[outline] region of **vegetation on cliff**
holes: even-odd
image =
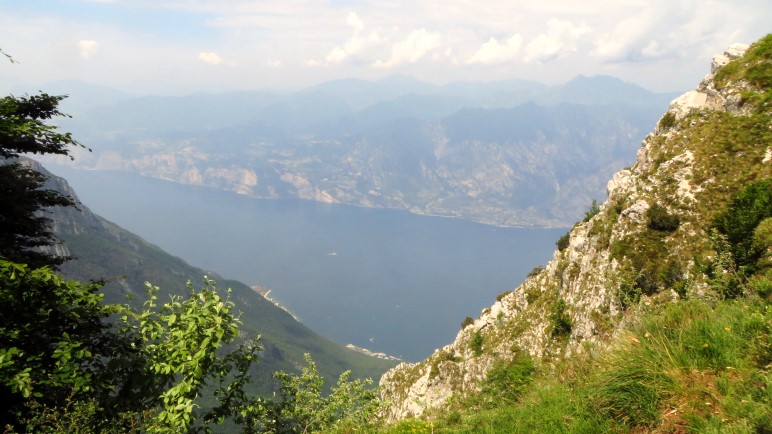
[[[698,89],[674,101],[654,132],[646,138],[634,166],[618,173],[609,184],[609,199],[561,238],[552,261],[462,329],[455,342],[435,352],[428,360],[414,365],[402,364],[384,376],[381,383],[390,405],[385,414],[396,423],[383,432],[670,432],[691,431],[766,432],[771,429],[770,344],[772,282],[770,224],[772,216],[772,155],[771,104],[772,38],[770,34],[741,53],[725,53],[726,63],[705,80]],[[502,400],[490,386],[492,378],[519,378],[517,400]],[[524,353],[534,362],[534,371],[520,369]]]

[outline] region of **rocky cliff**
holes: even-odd
[[[478,392],[487,372],[496,362],[510,360],[524,350],[542,365],[583,352],[600,350],[643,309],[689,297],[715,297],[708,288],[704,264],[717,256],[710,225],[717,213],[726,208],[732,195],[751,182],[772,177],[772,139],[769,73],[772,36],[751,46],[736,44],[713,60],[711,71],[696,89],[674,100],[651,134],[645,138],[633,166],[616,173],[607,185],[608,199],[561,238],[552,259],[545,267],[535,269],[524,283],[511,292],[501,294],[494,305],[484,310],[476,320],[466,322],[453,343],[435,351],[427,360],[416,364],[401,364],[381,377],[382,394],[390,404],[386,415],[392,420],[421,415],[429,409],[442,407],[448,399]]]

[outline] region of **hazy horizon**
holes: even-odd
[[[54,81],[76,79],[136,94],[174,95],[262,89],[297,90],[328,81],[347,78],[377,80],[397,73],[435,84],[459,81],[486,82],[510,79],[532,80],[550,85],[565,82],[579,75],[610,75],[660,93],[693,88],[694,78],[703,76],[711,58],[736,42],[751,43],[767,33],[772,11],[764,1],[715,1],[595,2],[580,5],[565,0],[504,2],[490,1],[345,1],[314,2],[299,0],[275,2],[193,0],[189,1],[101,0],[34,0],[3,5],[0,17],[0,48],[18,63],[1,62],[0,89],[8,90],[22,86],[33,88]]]

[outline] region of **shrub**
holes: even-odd
[[[468,326],[474,323],[474,319],[469,316],[467,316],[462,322],[461,324],[461,328],[462,330]]]
[[[475,356],[479,356],[483,353],[482,345],[483,347],[484,338],[479,330],[475,331],[470,340],[470,347],[473,352]]]
[[[667,112],[660,120],[658,125],[662,129],[669,129],[676,125],[676,119],[675,115],[671,112]]]
[[[552,337],[569,336],[572,330],[572,321],[567,312],[567,305],[563,299],[559,299],[550,315],[550,321],[552,325],[551,330]]]
[[[641,296],[641,292],[640,288],[633,284],[629,282],[622,282],[618,290],[618,297],[622,308],[625,309],[637,304],[639,301]]]
[[[735,195],[727,210],[717,216],[713,223],[719,232],[727,236],[727,240],[731,246],[731,252],[734,257],[737,266],[753,266],[763,253],[762,249],[754,248],[753,241],[753,234],[755,229],[763,220],[772,216],[772,179],[766,179],[749,185]]]
[[[351,380],[351,370],[341,374],[335,387],[327,394],[323,393],[324,380],[318,373],[315,363],[309,354],[305,354],[306,365],[298,375],[281,372],[274,373],[274,377],[280,381],[280,400],[271,402],[258,401],[251,407],[245,409],[260,417],[247,427],[252,432],[300,433],[327,431],[340,427],[352,426],[362,428],[368,426],[381,408],[378,398],[378,390],[370,387],[372,380]]]
[[[654,204],[647,210],[646,215],[648,219],[648,228],[654,230],[666,232],[672,232],[678,229],[680,222],[679,216],[671,214],[662,206],[658,204]]]
[[[504,291],[506,292],[499,293],[496,298],[497,301],[501,302],[502,299],[508,295],[511,294],[512,291]]]
[[[527,277],[532,277],[536,276],[544,270],[545,268],[546,267],[540,265],[535,267],[528,273]]]
[[[599,205],[595,199],[593,199],[590,208],[585,214],[583,221],[583,222],[587,222],[593,217],[599,213],[600,211]]]
[[[567,232],[567,233],[560,237],[558,241],[557,240],[556,245],[559,251],[563,251],[569,246],[570,240],[570,232]]]

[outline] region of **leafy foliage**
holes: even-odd
[[[203,288],[196,292],[188,285],[190,295],[186,300],[174,295],[166,304],[158,306],[156,295],[160,288],[147,284],[149,298],[141,311],[135,312],[129,307],[122,311],[121,319],[124,324],[121,330],[123,334],[134,337],[137,352],[128,354],[131,370],[125,373],[130,387],[121,388],[116,399],[136,403],[146,408],[161,405],[148,432],[162,432],[179,429],[189,430],[194,422],[194,408],[205,384],[219,381],[218,395],[225,404],[232,407],[235,394],[249,378],[242,373],[256,357],[256,353],[260,348],[255,341],[247,343],[240,349],[224,357],[218,355],[217,351],[225,344],[233,341],[238,335],[239,320],[233,312],[234,304],[229,298],[223,299],[217,292],[214,282],[205,278]],[[228,386],[222,386],[236,366],[243,371]],[[220,407],[215,410],[219,417],[228,413],[230,409]]]
[[[97,284],[84,285],[77,282],[64,280],[45,268],[31,269],[27,266],[0,260],[0,317],[4,320],[0,324],[0,400],[5,403],[0,410],[0,426],[12,423],[27,412],[24,403],[30,399],[42,405],[55,405],[69,398],[102,397],[108,395],[115,380],[107,360],[113,357],[113,350],[121,343],[121,337],[111,332],[110,327],[103,320],[117,311],[117,306],[103,306]]]
[[[55,191],[42,189],[47,177],[18,163],[6,163],[0,162],[0,257],[14,262],[28,264],[34,268],[46,265],[59,265],[68,258],[61,256],[55,256],[40,250],[39,247],[51,245],[55,239],[50,227],[50,220],[42,210],[47,207],[75,205],[71,199]]]
[[[71,133],[59,133],[55,125],[48,125],[44,122],[55,117],[67,116],[58,110],[58,104],[67,96],[52,96],[45,93],[37,95],[20,97],[6,96],[0,100],[0,158],[16,158],[20,153],[69,155],[71,146],[83,146],[73,139]]]
[[[649,229],[667,232],[672,232],[678,229],[680,224],[680,220],[678,216],[668,212],[666,208],[659,204],[653,204],[646,212],[646,216],[648,220],[647,225]]]
[[[671,112],[667,112],[660,120],[658,124],[660,128],[664,129],[668,129],[673,127],[676,123],[676,116]]]
[[[279,399],[275,401],[266,401],[257,407],[252,407],[253,413],[260,416],[245,426],[245,432],[292,433],[307,433],[328,430],[343,426],[348,426],[360,429],[369,426],[373,423],[380,408],[380,403],[377,399],[377,390],[369,387],[372,380],[360,380],[350,381],[351,371],[343,372],[329,395],[323,396],[322,392],[323,382],[310,355],[306,355],[306,366],[299,375],[293,375],[280,371],[274,375],[281,382]]]
[[[556,243],[556,246],[559,251],[563,251],[569,246],[570,240],[570,232],[567,232],[567,233],[560,237]]]
[[[570,335],[573,324],[570,316],[567,311],[567,306],[564,300],[561,297],[557,302],[550,316],[551,330],[550,332],[553,337],[557,337]]]
[[[475,356],[480,356],[483,352],[483,348],[484,338],[479,330],[476,330],[472,335],[470,342],[470,347],[472,351]]]
[[[128,306],[103,305],[98,283],[86,285],[61,279],[47,268],[31,270],[26,266],[0,260],[0,314],[4,320],[0,328],[0,396],[6,404],[0,414],[0,423],[11,432],[18,430],[55,433],[84,432],[143,432],[152,433],[207,432],[228,420],[241,426],[242,432],[310,432],[346,424],[357,426],[372,420],[378,409],[377,390],[370,387],[371,380],[350,381],[351,371],[343,373],[329,395],[323,396],[323,381],[309,355],[305,356],[308,366],[297,376],[282,372],[275,374],[280,383],[280,400],[269,400],[249,395],[244,387],[251,381],[249,370],[261,349],[256,340],[244,342],[236,350],[224,351],[224,346],[238,339],[239,318],[235,315],[233,301],[218,294],[214,282],[205,278],[202,289],[196,291],[188,284],[189,297],[172,296],[165,304],[158,301],[159,288],[147,284],[149,298],[138,311]],[[117,319],[117,325],[105,322],[109,315]]]
[[[44,122],[56,116],[64,116],[57,108],[64,96],[53,96],[42,94],[19,98],[8,96],[0,99],[0,257],[16,262],[28,264],[36,268],[43,265],[59,265],[67,259],[40,250],[39,248],[54,244],[55,240],[49,228],[50,221],[42,212],[46,207],[59,206],[73,206],[72,200],[54,191],[41,189],[47,177],[8,159],[27,153],[69,155],[71,146],[81,146],[67,133],[59,133],[56,126],[48,125]]]
[[[600,212],[600,208],[596,200],[594,198],[589,209],[585,214],[584,219],[583,217],[583,222],[588,222],[589,220]]]
[[[737,266],[753,266],[763,253],[763,248],[754,245],[753,236],[755,230],[763,220],[772,216],[772,179],[766,179],[750,184],[736,194],[726,211],[718,215],[714,221],[714,226],[723,234],[727,236],[727,240],[731,245],[731,251]]]

